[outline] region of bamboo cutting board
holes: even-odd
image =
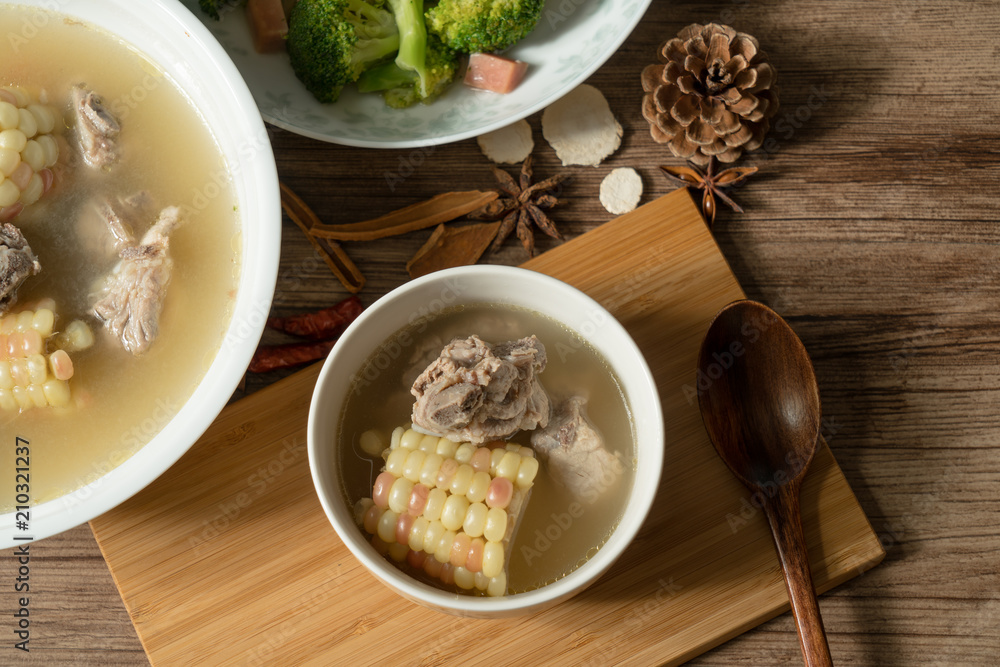
[[[677,191],[542,255],[524,265],[577,286],[607,307],[634,336],[656,377],[666,417],[665,471],[653,511],[637,538],[611,570],[591,588],[552,609],[521,618],[491,621],[459,618],[428,610],[393,594],[358,564],[330,527],[311,485],[304,430],[318,364],[230,406],[182,459],[147,489],[90,523],[146,651],[153,665],[233,664],[332,665],[678,664],[788,609],[784,585],[764,517],[715,454],[704,431],[693,392],[697,351],[711,318],[724,304],[744,296],[686,191]],[[825,443],[817,454],[801,491],[805,530],[816,586],[823,592],[877,564],[885,553]]]

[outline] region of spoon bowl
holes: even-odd
[[[737,478],[764,503],[764,508],[784,574],[792,610],[795,616],[803,655],[807,665],[832,665],[810,571],[802,527],[799,499],[801,482],[817,449],[820,423],[820,401],[814,371],[804,346],[784,320],[771,309],[755,301],[743,300],[731,303],[716,315],[703,341],[698,360],[699,382],[707,387],[699,395],[699,405],[706,430],[718,454]]]

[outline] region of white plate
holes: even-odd
[[[386,107],[380,94],[359,94],[350,86],[335,104],[319,104],[294,76],[286,54],[258,55],[253,48],[244,11],[240,6],[225,9],[219,21],[214,21],[198,9],[197,0],[182,0],[205,24],[227,51],[246,81],[266,122],[305,136],[339,144],[365,147],[394,148],[436,145],[473,137],[494,130],[534,113],[569,92],[602,65],[628,37],[652,0],[548,0],[535,31],[508,51],[508,56],[530,63],[529,74],[515,91],[507,95],[476,91],[457,83],[432,104],[399,110]]]

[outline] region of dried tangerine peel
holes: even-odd
[[[600,200],[605,209],[616,215],[622,215],[634,210],[637,206],[642,196],[643,186],[640,175],[633,168],[615,168],[603,180],[600,187]]]
[[[485,156],[492,161],[499,164],[518,164],[522,162],[532,153],[534,146],[531,128],[528,122],[523,119],[503,128],[482,135],[477,138],[478,145]]]
[[[542,116],[542,129],[544,137],[555,151],[564,166],[575,165],[597,166],[620,147],[623,131],[622,127],[614,117],[603,94],[593,86],[582,84],[568,94],[545,109]]]

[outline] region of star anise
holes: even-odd
[[[729,205],[734,211],[742,213],[743,209],[727,195],[722,192],[722,188],[732,187],[743,183],[749,176],[758,171],[758,167],[740,168],[730,168],[715,174],[715,161],[713,157],[704,172],[692,163],[690,167],[679,167],[661,166],[660,168],[669,180],[685,187],[703,190],[702,205],[702,211],[710,229],[714,221],[717,209],[715,200],[716,196]]]
[[[550,192],[566,179],[565,175],[559,174],[532,185],[532,157],[528,156],[522,164],[518,183],[509,173],[493,165],[493,172],[500,186],[501,193],[500,197],[468,215],[469,218],[502,221],[491,247],[493,251],[499,249],[511,232],[516,229],[517,237],[530,256],[534,256],[534,237],[531,222],[551,238],[562,239],[551,219],[545,214],[544,209],[550,209],[558,203],[556,196]]]

